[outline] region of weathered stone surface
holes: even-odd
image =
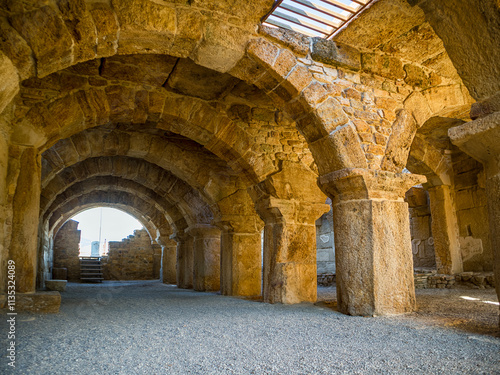
[[[312,50],[311,55],[314,60],[333,66],[343,67],[355,70],[359,70],[361,67],[361,55],[358,50],[346,44],[334,42],[330,40],[326,40],[322,38],[312,38]]]
[[[18,81],[16,75],[16,69],[12,63],[4,54],[0,52],[0,78],[2,83],[0,87],[0,114],[19,91],[19,86]]]
[[[59,292],[55,291],[47,291],[49,292],[23,293],[16,293],[16,311],[21,312],[26,311],[36,313],[58,313],[59,311],[61,300],[61,296]]]
[[[417,125],[410,112],[406,110],[401,110],[398,115],[392,127],[392,132],[389,138],[384,158],[381,164],[381,169],[396,173],[400,173],[405,166],[406,166],[411,145],[417,129]]]
[[[220,242],[221,232],[219,228],[208,225],[196,225],[188,228],[187,231],[193,238],[193,249],[194,255],[193,264],[193,289],[199,291],[220,291],[220,255],[221,251]]]
[[[389,55],[381,55],[374,53],[363,53],[361,56],[361,62],[362,70],[366,72],[371,72],[378,75],[389,78],[394,79],[405,79],[405,71],[403,70],[403,66],[400,60]]]
[[[64,292],[66,288],[67,282],[67,280],[57,280],[54,279],[50,280],[45,280],[45,283],[47,290],[52,291]]]
[[[40,157],[36,149],[29,147],[20,147],[16,150],[18,174],[13,200],[12,239],[9,253],[11,260],[15,261],[17,278],[16,281],[16,291],[19,293],[31,293],[35,291],[37,252],[38,217],[39,209],[41,172]]]
[[[87,11],[85,0],[57,0],[57,4],[62,15],[62,18],[74,42],[73,49],[73,61],[85,61],[96,57],[96,53],[95,50],[97,37],[96,32],[96,27],[91,16]]]
[[[149,233],[142,228],[141,230],[135,230],[133,235],[130,235],[122,241],[110,241],[108,253],[101,258],[104,280],[144,280],[159,279],[161,262],[160,255],[161,250],[158,245],[152,243]]]
[[[259,32],[268,36],[273,40],[291,49],[296,54],[300,56],[306,56],[309,52],[310,39],[306,36],[300,33],[289,30],[285,30],[281,28],[273,28],[263,25],[259,25]]]
[[[10,21],[12,25],[22,37],[26,40],[33,51],[36,59],[37,75],[41,77],[45,76],[59,69],[69,66],[72,60],[71,49],[73,41],[63,21],[51,7],[44,6],[35,10],[17,15],[11,17]]]
[[[29,47],[27,43],[19,34],[15,29],[10,26],[9,22],[5,19],[0,19],[0,31],[2,38],[0,41],[0,47],[4,54],[11,60],[13,65],[16,67],[21,79],[25,79],[31,76],[35,75],[35,70],[34,61],[31,48]],[[3,68],[4,63],[0,64]]]
[[[319,178],[320,187],[331,196],[334,215],[338,303],[341,311],[348,314],[370,316],[412,312],[415,307],[411,245],[407,204],[400,199],[408,188],[423,180],[422,176],[397,174],[357,169],[359,170],[341,170]],[[353,274],[352,269],[361,270]]]
[[[499,195],[500,197],[500,144],[498,141],[500,134],[500,112],[496,112],[490,115],[448,130],[451,141],[465,152],[483,163],[485,168],[486,180],[485,186],[486,190],[490,235],[493,252],[493,256],[497,295],[500,296],[500,209]]]
[[[228,74],[222,74],[198,65],[188,59],[181,59],[176,65],[174,70],[166,83],[167,85],[180,93],[201,98],[207,100],[212,100],[217,98],[223,93],[234,86],[236,82],[234,78]]]
[[[115,54],[118,46],[118,32],[119,28],[114,14],[111,8],[106,3],[92,3],[91,5],[90,13],[94,22],[97,34],[97,56],[107,56]]]
[[[177,268],[176,272],[177,276],[177,281],[176,283],[179,288],[189,289],[193,287],[193,268],[194,262],[193,255],[193,237],[187,234],[183,233],[175,233],[172,238],[177,242]]]
[[[411,7],[405,0],[387,0],[374,3],[366,12],[364,12],[352,23],[352,27],[347,27],[335,36],[335,40],[356,46],[360,48],[372,49],[400,35],[404,34],[416,26],[420,25],[425,21],[425,17],[422,11],[417,7]]]
[[[163,283],[170,284],[175,284],[177,281],[176,262],[177,264],[177,244],[174,240],[168,239],[164,245],[163,243],[163,248],[162,269],[163,273],[162,278]]]
[[[169,76],[177,60],[177,59],[169,56],[155,55],[128,55],[126,56],[116,56],[103,59],[100,69],[100,75],[107,79],[123,80],[137,82],[148,85],[161,86]]]
[[[500,89],[500,69],[499,64],[491,64],[491,61],[498,61],[500,57],[500,50],[497,45],[500,37],[500,15],[498,11],[498,2],[494,0],[483,1],[479,4],[469,2],[465,3],[454,0],[418,2],[418,6],[424,11],[427,20],[441,39],[460,76],[469,90],[470,94],[477,100],[483,100],[497,93]],[[468,46],[468,54],[463,54],[464,46]],[[473,61],[469,60],[466,56],[475,56]]]
[[[440,185],[428,189],[430,198],[430,204],[432,219],[432,231],[433,235],[437,269],[439,274],[455,274],[463,271],[462,257],[460,249],[459,234],[457,219],[451,195],[450,187],[445,185]]]
[[[73,220],[70,220],[65,223],[56,235],[54,239],[53,252],[53,266],[56,268],[65,268],[67,271],[67,280],[76,281],[80,279],[80,259],[79,261],[80,250],[79,246],[81,237],[81,231],[77,229],[79,223]],[[55,273],[52,278],[56,278]]]

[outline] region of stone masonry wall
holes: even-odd
[[[151,238],[146,230],[142,229],[134,231],[134,235],[132,235],[120,242],[110,241],[109,248],[107,256],[101,258],[103,267],[104,280],[141,280],[158,279],[160,275],[161,253],[161,246],[151,244]]]
[[[455,183],[455,199],[460,238],[459,238],[464,271],[472,271],[476,272],[487,271],[491,271],[494,263],[493,258],[489,235],[488,213],[487,211],[483,168],[481,164],[475,160],[464,154],[459,154],[453,156],[453,169],[455,173],[454,181]]]
[[[68,280],[73,281],[79,280],[80,276],[80,267],[79,254],[80,250],[79,246],[81,235],[81,231],[77,229],[79,223],[73,220],[69,220],[60,229],[55,238],[54,243],[53,268],[66,268]]]
[[[408,202],[410,214],[410,228],[411,234],[413,259],[414,267],[435,268],[436,264],[434,246],[434,242],[431,230],[431,217],[428,193],[421,187],[412,187],[406,194],[405,200]]]
[[[330,211],[317,220],[316,225],[317,262],[317,275],[335,274],[336,269],[335,266],[335,251],[334,244],[333,221],[333,213],[330,208]]]

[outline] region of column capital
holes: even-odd
[[[408,189],[415,185],[426,182],[426,177],[421,175],[402,173],[395,173],[386,171],[355,168],[346,168],[318,177],[318,184],[325,193],[334,199],[333,203],[340,200],[345,201],[349,200],[370,199],[403,200],[405,194]]]
[[[185,233],[194,237],[199,237],[197,236],[206,237],[216,237],[216,238],[220,237],[221,231],[218,227],[213,225],[207,224],[195,224],[185,229]]]
[[[272,222],[279,222],[283,220],[289,223],[312,224],[322,215],[330,210],[330,204],[306,202],[294,199],[281,199],[273,197],[267,197],[256,202],[256,210],[267,223]]]
[[[170,239],[171,239],[177,242],[177,243],[186,241],[191,235],[184,230],[178,230],[171,235],[170,234]]]
[[[488,115],[479,119],[449,129],[448,134],[453,144],[472,157],[485,165],[486,176],[493,176],[500,173],[500,111]]]

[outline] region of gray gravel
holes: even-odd
[[[107,282],[102,285],[69,284],[68,289],[63,295],[62,311],[56,315],[42,315],[24,314],[18,316],[17,368],[12,372],[6,365],[6,359],[2,358],[0,373],[35,374],[500,374],[500,339],[494,336],[474,333],[431,319],[425,313],[386,318],[366,318],[345,316],[333,310],[334,289],[319,289],[325,302],[289,306],[273,305],[181,289],[156,282]],[[495,298],[493,291],[482,291],[488,299]],[[492,320],[499,306],[490,305],[493,309]],[[2,332],[6,332],[5,319],[2,319]]]

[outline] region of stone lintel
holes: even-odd
[[[396,173],[385,171],[354,168],[346,168],[319,177],[318,182],[323,191],[333,199],[333,202],[361,199],[375,199],[398,200],[402,201],[407,190],[413,186],[426,182],[426,177],[421,175],[401,173]]]
[[[473,121],[449,129],[448,134],[453,144],[472,157],[485,165],[486,176],[494,176],[500,172],[500,111],[499,111]]]
[[[273,223],[285,221],[288,224],[306,224],[315,225],[315,221],[322,215],[330,210],[330,206],[323,203],[314,203],[304,202],[294,199],[280,199],[272,197],[267,197],[267,198],[260,200],[256,205],[257,210],[265,220],[266,223],[273,222]]]
[[[223,231],[237,233],[250,233],[248,234],[256,233],[261,231],[263,227],[263,223],[261,219],[256,215],[221,215],[213,224],[219,228]]]

